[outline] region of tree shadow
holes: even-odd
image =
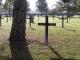
[[[69,58],[65,58],[67,59],[63,58],[64,59],[58,58],[52,58],[49,60],[75,60],[77,59]]]
[[[50,46],[48,46],[50,49],[58,58],[53,58],[53,57],[49,59],[52,60],[75,60],[77,59],[69,58],[65,58],[63,57],[56,51]]]
[[[63,57],[56,51],[50,46],[48,46],[53,53],[58,57],[61,59],[63,59]]]
[[[33,59],[28,48],[28,44],[27,44],[26,40],[22,40],[24,41],[20,41],[12,42],[14,41],[9,41],[10,43],[11,55],[12,55],[10,60],[33,60]]]

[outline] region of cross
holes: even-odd
[[[34,16],[33,15],[29,15],[29,18],[25,18],[30,20],[29,21],[30,26],[31,28],[31,23],[34,23]]]
[[[0,26],[2,26],[1,19],[5,19],[1,17],[1,16],[0,14]]]
[[[45,23],[38,23],[38,25],[46,26],[45,27],[45,44],[48,45],[48,26],[56,26],[56,23],[48,23],[48,16],[44,17],[46,18]]]

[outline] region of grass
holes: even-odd
[[[45,36],[44,37],[45,33],[45,27],[43,26],[38,26],[38,24],[36,23],[41,22],[45,22],[44,16],[41,20],[38,21],[37,19],[39,18],[35,17],[35,24],[32,24],[32,28],[29,27],[29,24],[27,20],[26,29],[26,39],[28,40],[29,44],[28,46],[32,56],[34,60],[57,60],[55,59],[59,60],[61,60],[56,58],[63,58],[63,60],[71,60],[73,59],[80,60],[80,18],[76,18],[75,15],[73,18],[69,20],[69,22],[68,24],[65,18],[65,21],[64,28],[61,27],[61,20],[60,20],[57,18],[56,17],[54,21],[53,21],[51,16],[49,19],[49,23],[51,22],[55,22],[57,26],[49,26],[49,34],[48,32],[49,36],[49,46],[45,46],[44,44]],[[11,56],[10,51],[8,39],[10,34],[11,27],[11,23],[10,19],[9,22],[5,22],[7,21],[6,18],[2,19],[2,27],[0,27],[0,60],[6,60],[9,58],[6,58]],[[4,59],[2,58],[5,57]]]

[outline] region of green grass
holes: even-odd
[[[29,27],[29,24],[27,20],[26,27],[26,38],[29,42],[29,45],[28,46],[32,56],[34,60],[49,60],[53,59],[56,60],[53,58],[58,58],[61,56],[63,58],[68,60],[68,58],[72,58],[78,60],[80,60],[80,18],[73,17],[73,18],[69,20],[69,22],[68,24],[65,18],[65,21],[64,28],[61,27],[62,23],[61,25],[61,20],[60,20],[57,18],[56,17],[54,21],[53,21],[51,17],[49,19],[49,23],[52,22],[55,22],[57,26],[49,26],[49,45],[50,47],[44,45],[45,35],[44,37],[45,33],[45,27],[43,26],[38,26],[38,24],[36,23],[41,22],[45,22],[44,16],[41,20],[38,21],[37,19],[39,18],[35,17],[35,24],[32,24],[32,28]],[[5,56],[10,57],[11,55],[10,53],[9,42],[8,40],[11,28],[11,22],[10,20],[7,24],[6,19],[6,17],[3,21],[2,19],[2,27],[0,27],[0,60],[5,60],[9,58],[7,58],[3,59],[2,56],[4,57]],[[59,60],[61,59],[57,59]]]

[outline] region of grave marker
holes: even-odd
[[[31,28],[31,23],[34,23],[34,16],[33,15],[29,15],[29,16],[30,17],[25,19],[29,19],[29,25]]]
[[[2,26],[1,18],[2,19],[3,19],[0,14],[0,26]]]
[[[56,23],[48,23],[48,16],[44,17],[46,18],[45,23],[38,23],[38,25],[46,26],[45,27],[45,44],[48,45],[48,26],[56,26]]]

